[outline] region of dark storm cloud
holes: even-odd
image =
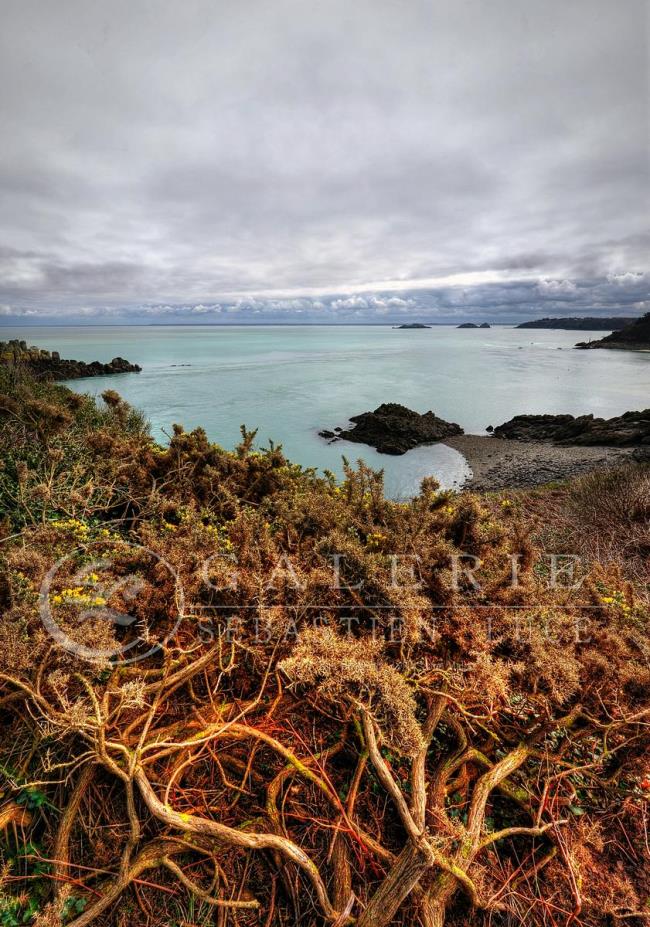
[[[648,309],[648,211],[647,7],[644,0],[551,0],[543,4],[466,0],[306,4],[297,0],[238,3],[203,0],[103,3],[98,0],[4,0],[0,49],[0,313],[5,318],[129,318],[340,321],[480,317],[507,321],[541,313],[636,313]]]

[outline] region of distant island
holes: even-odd
[[[108,364],[97,361],[87,362],[61,358],[59,352],[47,350],[28,345],[26,341],[15,339],[7,342],[0,341],[0,366],[12,368],[27,372],[36,380],[68,380],[130,372],[141,372],[141,367],[120,357],[113,358]]]
[[[634,320],[631,324],[598,340],[590,342],[581,342],[575,345],[576,348],[587,349],[605,348],[609,349],[650,351],[650,311],[643,316]]]
[[[492,327],[486,322],[479,324],[470,322],[466,322],[461,324],[456,327],[459,329],[489,329]]]
[[[622,329],[636,321],[636,317],[570,317],[566,318],[545,318],[523,322],[515,327],[519,329],[551,329],[574,330],[607,331],[613,331]]]
[[[422,323],[413,322],[415,323],[407,323],[393,326],[393,329],[430,329],[432,326]]]

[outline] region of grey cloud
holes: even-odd
[[[325,294],[317,298],[304,296],[292,298],[245,297],[219,302],[195,303],[155,303],[144,305],[81,307],[76,314],[85,321],[129,320],[143,322],[158,319],[165,322],[203,323],[264,322],[334,322],[339,323],[378,322],[389,323],[411,320],[430,322],[456,322],[467,318],[511,324],[529,316],[586,314],[600,316],[641,314],[650,310],[650,274],[627,273],[591,280],[541,279],[537,281],[517,281],[405,291],[400,294],[389,292],[350,293],[344,296]],[[57,318],[59,310],[37,311],[32,307],[0,306],[0,315],[23,321]]]
[[[440,320],[470,315],[514,319],[545,311],[642,311],[647,293],[649,194],[646,3],[642,0],[576,0],[517,5],[513,0],[369,1],[306,4],[300,0],[237,5],[220,0],[90,3],[85,0],[4,0],[0,49],[0,303],[3,317],[233,319],[385,320],[426,314]]]

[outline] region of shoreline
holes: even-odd
[[[462,485],[462,490],[490,492],[508,489],[528,488],[575,477],[604,466],[614,466],[631,460],[633,448],[562,446],[539,442],[525,442],[482,435],[465,434],[445,439],[443,443],[464,455],[473,475]]]

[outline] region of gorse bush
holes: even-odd
[[[120,491],[127,488],[118,461],[101,460],[101,446],[110,449],[118,438],[124,447],[130,446],[132,455],[148,441],[148,428],[143,416],[119,400],[102,408],[89,398],[50,383],[39,383],[27,380],[14,382],[5,368],[0,367],[0,419],[2,423],[0,485],[0,514],[17,526],[36,523],[55,513],[80,514],[87,517],[97,512],[106,517],[108,502],[120,500]]]
[[[98,404],[61,387],[4,379],[0,401],[0,608],[0,831],[0,923],[89,924],[382,925],[642,924],[648,909],[648,613],[643,551],[599,562],[593,543],[599,521],[647,528],[646,469],[638,467],[549,491],[483,497],[441,491],[431,479],[409,503],[385,500],[381,474],[346,463],[343,481],[291,464],[277,445],[259,449],[248,430],[232,453],[177,426],[166,448],[154,443],[142,418],[110,390]],[[549,556],[572,552],[586,554],[575,577]],[[608,535],[611,548],[624,543],[618,528]]]
[[[572,492],[567,513],[572,539],[582,534],[582,543],[590,545],[593,554],[602,560],[607,559],[624,562],[630,567],[637,567],[642,578],[650,556],[650,468],[626,467],[600,471],[587,475],[577,482]]]

